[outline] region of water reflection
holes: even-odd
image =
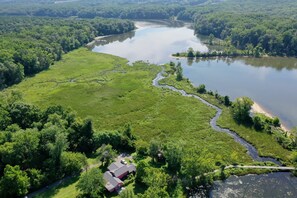
[[[148,22],[144,23],[135,23],[138,28],[135,32],[135,36],[128,38],[122,42],[118,41],[115,41],[108,44],[98,44],[94,47],[93,51],[106,53],[117,55],[126,58],[132,62],[139,60],[147,60],[153,63],[159,64],[167,62],[170,60],[170,55],[179,51],[186,51],[189,47],[193,47],[198,50],[203,52],[207,52],[208,50],[207,46],[202,43],[194,34],[193,30],[179,24],[171,24],[170,26],[166,26],[161,23],[150,23]]]
[[[264,57],[262,58],[238,58],[238,60],[242,60],[245,64],[256,67],[272,67],[279,71],[284,69],[291,70],[296,70],[297,68],[297,59],[295,58],[276,57]]]
[[[196,85],[205,84],[207,89],[215,91],[216,90],[223,95],[227,95],[234,99],[241,96],[248,96],[258,103],[268,112],[280,118],[286,127],[291,128],[297,125],[297,108],[296,104],[297,98],[296,86],[297,82],[297,69],[296,65],[297,59],[275,58],[265,58],[261,59],[249,58],[238,58],[234,59],[230,58],[200,58],[195,60],[187,59],[180,59],[184,69],[184,75],[188,78]]]
[[[217,91],[223,95],[229,95],[232,99],[242,96],[249,96],[270,113],[281,118],[282,122],[289,128],[297,125],[297,93],[296,89],[297,81],[297,58],[291,58],[272,57],[258,58],[251,58],[240,57],[236,58],[208,58],[190,59],[180,58],[179,61],[181,61],[184,68],[184,75],[197,85],[204,83],[209,90]],[[160,64],[177,60],[170,55],[177,52],[187,51],[190,46],[196,51],[206,52],[210,49],[203,43],[207,38],[198,38],[194,35],[194,31],[181,22],[173,23],[169,21],[147,21],[145,22],[136,22],[137,30],[132,32],[120,35],[115,35],[103,38],[95,44],[93,51],[111,54],[126,58],[131,62],[139,60],[148,61],[152,63]]]
[[[189,66],[193,64],[193,62],[197,63],[209,60],[223,61],[227,63],[229,65],[237,61],[240,61],[247,65],[255,67],[260,67],[273,68],[279,71],[284,70],[282,69],[292,70],[296,70],[297,68],[297,60],[296,58],[276,57],[265,57],[261,58],[247,57],[238,57],[234,58],[224,57],[214,57],[206,58],[200,57],[202,58],[187,58],[188,60]]]
[[[100,39],[95,40],[95,42],[93,42],[91,46],[89,46],[92,50],[95,46],[106,45],[107,45],[114,42],[123,42],[128,39],[132,39],[135,35],[135,31],[130,31],[132,32],[128,32],[123,34],[113,35],[105,37],[104,37]]]

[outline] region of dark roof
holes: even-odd
[[[133,164],[128,165],[124,165],[119,162],[115,162],[111,164],[108,166],[108,170],[110,170],[104,173],[104,178],[106,182],[105,187],[107,190],[112,191],[120,184],[124,184],[123,183],[118,177],[126,173],[136,172],[136,166]]]
[[[115,162],[113,163],[108,166],[108,170],[112,172],[113,172],[120,168],[124,166],[124,165],[119,162]]]
[[[119,179],[117,178],[112,176],[112,174],[108,171],[107,170],[104,174],[104,178],[106,182],[105,187],[107,190],[111,191],[118,186],[118,185],[124,183]]]
[[[118,177],[124,174],[125,173],[129,173],[129,169],[128,169],[127,165],[125,165],[121,167],[112,172],[116,178],[117,177]]]
[[[133,164],[132,164],[128,165],[128,167],[129,173],[134,172],[136,172],[136,166]]]

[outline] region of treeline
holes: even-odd
[[[174,54],[172,54],[172,56],[177,57],[197,58],[202,58],[221,57],[231,57],[246,56],[259,57],[262,55],[261,50],[259,47],[254,48],[250,49],[243,50],[235,49],[237,48],[231,46],[227,47],[222,51],[215,51],[207,52],[203,53],[198,51],[194,51],[194,49],[193,48],[189,48],[187,52],[178,52]]]
[[[297,28],[297,13],[296,15],[297,2],[293,0],[278,1],[268,0],[259,1],[255,0],[251,0],[247,1],[243,0],[229,0],[217,4],[192,7],[188,7],[178,14],[177,18],[181,20],[190,20],[195,22],[195,33],[208,36],[212,35],[225,41],[240,50],[244,50],[248,51],[257,50],[264,54],[286,56],[296,56],[297,52],[295,47],[297,43],[297,38],[296,34]]]
[[[102,4],[96,6],[92,5],[82,5],[79,3],[75,4],[49,5],[46,6],[42,5],[30,7],[20,5],[19,9],[12,7],[7,7],[6,9],[0,10],[0,15],[21,15],[28,16],[66,17],[70,17],[75,16],[81,18],[93,18],[97,17],[110,18],[137,19],[168,19],[173,16],[176,16],[184,7],[179,5],[149,4],[145,4],[145,6],[142,4],[114,4],[110,3]]]
[[[20,100],[19,94],[13,93],[6,101],[2,101],[0,105],[0,196],[4,198],[7,197],[19,197],[23,196],[29,192],[51,183],[66,176],[78,174],[87,166],[86,155],[90,155],[103,145],[111,144],[115,148],[130,151],[134,151],[134,142],[135,138],[131,133],[129,125],[118,131],[113,131],[95,132],[92,125],[92,120],[88,119],[82,120],[76,116],[71,110],[65,109],[60,106],[51,106],[43,110],[35,106],[24,103]]]
[[[195,24],[195,32],[199,34],[208,35],[213,35],[218,38],[222,39],[241,50],[253,51],[257,50],[261,53],[270,55],[293,56],[297,56],[297,51],[295,47],[297,43],[296,33],[297,15],[295,11],[297,6],[296,1],[290,0],[283,2],[278,2],[270,0],[261,1],[251,0],[250,1],[236,0],[223,1],[217,0],[199,0],[176,2],[178,1],[170,1],[158,2],[153,0],[137,1],[116,0],[112,1],[95,1],[81,1],[63,4],[55,4],[48,2],[44,5],[36,3],[31,6],[20,3],[15,6],[11,4],[4,4],[0,9],[0,15],[44,16],[55,17],[70,17],[75,16],[81,18],[92,18],[96,17],[113,18],[138,19],[176,19],[193,21]]]
[[[297,44],[297,20],[287,18],[267,16],[268,15],[252,14],[244,14],[224,13],[214,13],[196,17],[195,22],[195,30],[197,34],[210,35],[212,34],[216,37],[230,42],[234,46],[239,49],[251,51],[258,47],[261,53],[266,53],[270,55],[291,56],[297,56],[297,48],[295,47]]]
[[[177,0],[166,0],[162,1],[156,0],[103,0],[78,1],[65,3],[55,3],[49,0],[44,2],[34,1],[27,3],[21,2],[5,3],[0,6],[0,15],[5,16],[37,16],[60,17],[70,17],[75,16],[81,18],[92,18],[97,17],[112,18],[135,19],[168,19],[174,16],[177,16],[184,12],[187,7],[191,7],[199,5],[205,5],[213,3],[220,2],[220,0],[185,0],[181,1]]]
[[[102,19],[98,18],[90,20],[72,19],[37,18],[23,17],[0,17],[0,33],[1,37],[0,42],[0,89],[1,89],[22,81],[25,76],[33,75],[48,68],[53,62],[61,59],[63,54],[80,47],[86,44],[98,36],[110,34],[118,34],[127,32],[134,29],[134,25],[131,21],[121,20]]]

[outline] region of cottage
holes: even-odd
[[[131,173],[136,172],[136,166],[133,164],[125,165],[119,162],[114,162],[116,163],[112,163],[109,167],[108,165],[108,172],[107,170],[104,174],[104,178],[106,182],[105,188],[110,192],[116,191],[120,189],[122,186],[124,181],[120,180]]]

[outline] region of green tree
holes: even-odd
[[[150,187],[162,188],[166,189],[168,184],[169,176],[169,175],[165,173],[161,170],[157,168],[154,168],[150,167],[145,169],[146,175],[143,180],[146,185]]]
[[[17,124],[23,129],[29,128],[33,128],[33,126],[34,122],[38,122],[40,120],[41,112],[36,106],[26,104],[19,102],[15,102],[10,105],[9,111],[12,122]]]
[[[280,121],[278,117],[274,117],[276,118],[273,118],[273,126],[278,127],[282,126],[281,125]]]
[[[229,96],[225,96],[224,99],[224,105],[228,107],[229,105],[230,107],[231,103]]]
[[[209,36],[209,45],[213,45],[214,38],[215,38],[213,34],[211,33]]]
[[[160,149],[160,142],[155,140],[152,140],[150,143],[149,149],[149,153],[153,160],[153,161],[157,160]]]
[[[183,70],[181,66],[181,63],[179,62],[176,67],[176,79],[177,81],[181,81],[183,78]]]
[[[260,131],[262,131],[264,128],[265,127],[264,124],[259,116],[255,115],[257,116],[254,116],[253,121],[255,130]]]
[[[197,88],[197,92],[201,94],[207,93],[206,92],[206,86],[203,84],[199,85],[199,87]]]
[[[148,155],[148,150],[149,144],[146,142],[142,140],[138,140],[136,143],[136,148],[137,156],[139,157],[143,157]]]
[[[19,166],[14,166],[6,165],[5,169],[4,170],[4,174],[0,181],[0,187],[1,197],[18,197],[23,196],[28,193],[28,190],[30,186],[29,178],[26,173],[26,172],[21,171]]]
[[[70,145],[70,149],[73,151],[81,152],[85,153],[89,153],[93,151],[94,147],[94,140],[93,142],[94,134],[92,121],[91,119],[87,119],[82,123],[79,121],[74,122],[72,125],[70,130],[69,131],[68,138]]]
[[[26,172],[29,178],[30,182],[30,189],[36,189],[40,188],[45,178],[46,177],[42,174],[41,170],[35,169],[29,169],[27,170],[26,171]]]
[[[98,148],[96,152],[98,156],[97,158],[102,162],[102,165],[107,167],[110,163],[112,159],[116,157],[116,153],[113,149],[111,145],[103,145],[99,148]]]
[[[39,134],[37,130],[29,129],[28,128],[25,132],[23,131],[19,131],[14,134],[12,138],[13,146],[13,152],[14,164],[20,165],[21,167],[25,169],[27,168],[34,167],[37,165],[38,157],[39,138]]]
[[[233,102],[232,106],[232,110],[233,118],[239,123],[249,123],[251,122],[250,111],[253,104],[253,102],[250,98],[246,97],[241,97],[243,98],[238,98]]]
[[[145,192],[144,194],[139,197],[144,198],[153,198],[157,197],[160,198],[169,198],[169,195],[167,191],[163,188],[153,187],[149,187]]]
[[[55,136],[55,142],[53,143],[49,143],[50,153],[51,158],[53,161],[54,166],[60,166],[60,164],[62,152],[66,150],[68,146],[67,135],[66,133],[62,132],[57,132]]]
[[[0,103],[0,130],[5,130],[12,122],[11,118],[10,117],[9,113]]]
[[[76,149],[80,152],[88,153],[92,152],[93,148],[93,124],[91,119],[86,119],[83,124],[80,131],[81,131],[81,136],[78,143],[78,149]]]
[[[80,173],[82,169],[83,168],[87,166],[87,159],[85,155],[80,153],[68,152],[63,152],[61,156],[61,165],[63,173],[64,173],[67,175],[72,175]]]
[[[207,162],[204,162],[205,159],[202,157],[200,153],[197,155],[195,151],[193,151],[191,155],[189,154],[183,158],[182,163],[181,172],[183,176],[184,180],[186,186],[192,187],[196,185],[197,185],[197,179],[195,179],[199,176],[201,177],[204,173],[209,172],[210,168],[207,166]]]
[[[177,198],[182,198],[186,197],[184,195],[182,184],[183,183],[179,180],[178,180],[175,188],[173,192],[172,197]]]
[[[170,143],[165,146],[164,154],[166,161],[168,164],[168,169],[172,171],[177,172],[179,171],[181,167],[182,156],[183,154],[182,149],[179,145],[172,143]]]
[[[127,189],[123,190],[120,194],[120,198],[136,198],[136,197],[132,189]]]
[[[187,53],[187,57],[191,58],[195,57],[195,54],[193,48],[189,48]]]
[[[144,180],[146,176],[146,170],[149,166],[149,164],[144,160],[142,160],[138,162],[136,169],[136,175],[135,180],[138,182],[144,182]]]
[[[94,168],[90,170],[81,175],[81,176],[76,187],[83,195],[93,198],[101,197],[104,190],[104,181],[102,172],[97,168]]]

